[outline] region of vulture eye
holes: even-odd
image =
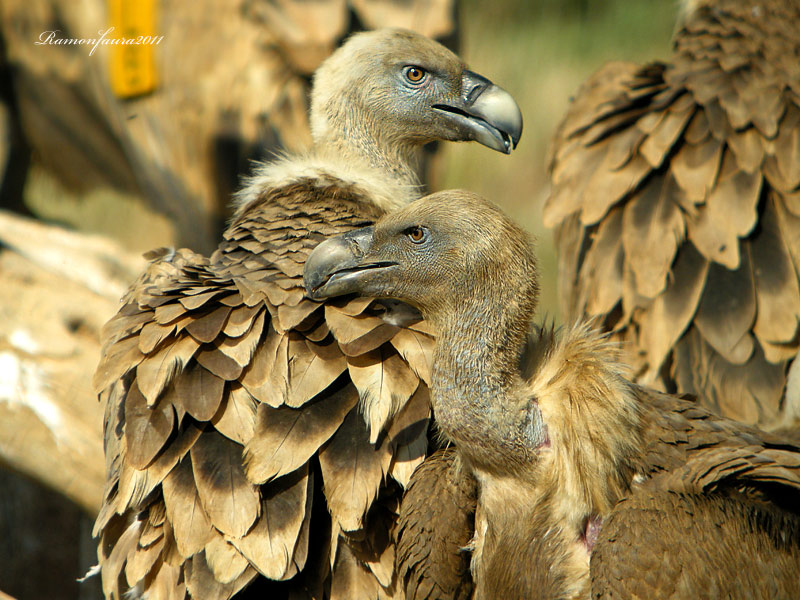
[[[423,68],[416,66],[408,66],[404,68],[404,74],[406,78],[410,83],[415,84],[419,84],[425,80],[427,73]]]
[[[404,232],[411,241],[416,244],[419,244],[423,242],[427,239],[427,230],[423,228],[418,226],[414,226],[409,228]]]

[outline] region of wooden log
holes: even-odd
[[[99,508],[104,481],[102,434],[102,411],[90,384],[99,356],[99,332],[105,322],[117,309],[120,296],[144,264],[143,259],[130,256],[110,241],[94,236],[87,236],[0,211],[0,265],[3,281],[0,291],[2,314],[0,321],[0,462],[41,482],[72,500],[91,515]]]

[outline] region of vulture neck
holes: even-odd
[[[476,278],[468,297],[450,299],[442,313],[445,318],[429,317],[438,333],[432,375],[432,400],[437,421],[442,432],[458,444],[464,457],[475,467],[505,470],[526,464],[535,448],[520,431],[525,429],[522,421],[528,417],[520,412],[516,394],[523,384],[519,366],[536,303],[536,281],[530,281],[530,287],[503,286],[502,290],[481,289],[479,282],[491,277]]]
[[[349,169],[361,167],[370,172],[379,172],[391,179],[391,183],[403,190],[415,189],[416,193],[413,199],[419,196],[420,179],[419,175],[422,161],[422,146],[402,139],[391,139],[377,127],[360,119],[352,118],[346,120],[342,128],[326,129],[322,135],[315,140],[318,153],[347,165]]]

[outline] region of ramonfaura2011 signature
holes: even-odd
[[[55,30],[43,31],[40,35],[38,41],[34,42],[37,45],[86,45],[92,47],[89,53],[91,57],[99,45],[159,45],[165,36],[145,35],[141,35],[129,38],[121,37],[108,37],[114,33],[114,27],[110,27],[104,31],[98,31],[99,38],[71,38],[57,37],[61,30]]]

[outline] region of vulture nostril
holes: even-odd
[[[354,240],[349,240],[350,249],[352,253],[355,258],[359,259],[363,257],[365,253],[364,249]]]
[[[500,131],[501,136],[502,136],[506,151],[511,151],[509,150],[513,149],[512,141],[509,135],[505,132],[504,131]]]
[[[482,84],[478,84],[471,89],[466,95],[466,103],[471,104],[476,101],[479,96],[487,89],[487,86]]]

